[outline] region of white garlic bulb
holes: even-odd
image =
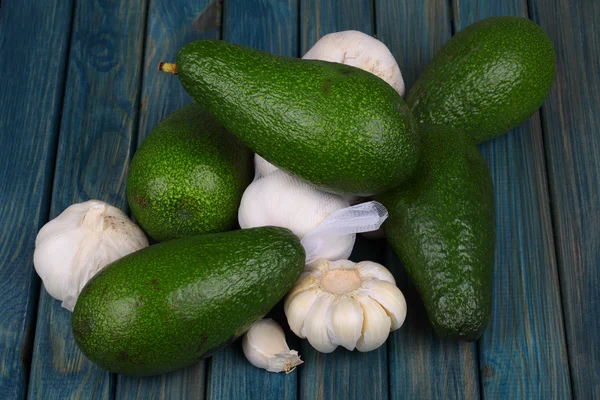
[[[309,265],[285,299],[284,310],[291,329],[297,336],[308,339],[309,343],[319,352],[330,353],[340,345],[349,350],[370,351],[380,347],[387,339],[390,332],[401,328],[406,316],[406,303],[403,295],[396,285],[392,274],[382,265],[368,261],[357,263],[347,260],[342,260],[333,262],[321,259]]]
[[[91,200],[86,202],[71,205],[58,216],[43,226],[37,235],[34,254],[34,266],[48,293],[53,297],[61,301],[64,308],[73,311],[78,296],[83,287],[97,272],[110,263],[137,250],[148,246],[148,241],[142,230],[128,218],[124,212],[101,201]]]
[[[297,351],[290,350],[285,339],[285,335],[281,327],[273,319],[262,319],[253,325],[247,333],[243,336],[242,345],[243,351],[247,359],[256,367],[265,369],[270,372],[281,372],[290,373],[299,365],[303,363]]]
[[[264,226],[276,226],[288,228],[301,239],[318,226],[334,211],[349,207],[348,201],[340,196],[322,191],[281,170],[277,170],[251,183],[246,189],[243,195],[238,212],[238,221],[242,229]],[[317,256],[334,260],[349,256],[355,241],[355,234],[339,235],[335,241],[330,242],[327,247],[322,249]]]
[[[270,163],[263,158],[259,154],[255,154],[254,160],[255,172],[255,180],[263,178],[271,173],[280,170],[276,166]]]
[[[397,91],[402,96],[404,95],[405,87],[401,72],[395,59],[385,44],[371,36],[361,32],[352,30],[347,30],[328,34],[319,39],[316,43],[303,57],[303,59],[313,59],[340,63],[356,67],[369,72],[379,77],[385,81]]]

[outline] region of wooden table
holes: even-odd
[[[220,3],[203,0],[1,0],[0,11],[0,399],[132,398],[291,399],[383,399],[458,398],[531,399],[600,398],[600,34],[600,2],[592,0],[375,0],[224,0]],[[494,176],[498,231],[493,319],[478,343],[460,343],[438,339],[432,332],[417,297],[400,264],[384,241],[360,240],[353,258],[378,260],[392,269],[409,302],[409,320],[379,350],[364,354],[339,350],[328,356],[312,350],[305,341],[295,341],[306,363],[289,376],[266,373],[246,363],[238,343],[187,369],[167,375],[141,379],[115,375],[97,368],[76,349],[70,330],[70,314],[45,292],[33,269],[32,256],[38,228],[73,203],[96,198],[126,209],[125,184],[129,160],[140,142],[161,119],[190,100],[175,78],[156,71],[160,60],[172,61],[180,45],[199,38],[219,38],[283,55],[300,56],[324,33],[352,28],[378,36],[396,55],[408,87],[442,44],[466,25],[492,15],[527,15],[546,29],[557,49],[558,71],[553,90],[539,113],[507,135],[481,146]]]

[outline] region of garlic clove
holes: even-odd
[[[363,282],[361,294],[368,296],[379,303],[387,313],[391,320],[391,329],[394,330],[399,329],[402,325],[406,317],[407,308],[405,299],[402,293],[397,287],[397,286],[389,282],[380,280],[368,280]]]
[[[300,338],[304,338],[303,329],[309,314],[315,305],[320,299],[315,290],[307,290],[298,293],[292,296],[287,297],[284,303],[284,311],[291,330]]]
[[[263,319],[254,324],[244,336],[242,343],[243,352],[248,360],[256,367],[265,369],[270,372],[284,372],[288,373],[294,370],[296,366],[303,363],[296,350],[290,350],[285,339],[285,334],[281,327],[273,319]]]
[[[304,272],[296,282],[294,286],[287,294],[287,299],[291,300],[291,298],[303,291],[307,290],[311,290],[317,288],[320,282],[310,273]]]
[[[309,272],[317,276],[318,276],[320,271],[321,272],[328,270],[331,263],[331,262],[323,258],[320,258],[310,263],[305,265],[305,272]]]
[[[313,348],[323,353],[329,353],[335,350],[338,344],[334,344],[329,337],[327,323],[324,323],[326,320],[333,302],[332,296],[326,294],[319,299],[306,316],[302,331],[303,337],[306,337]]]
[[[333,270],[334,269],[354,269],[356,265],[356,263],[352,262],[353,261],[342,259],[344,260],[330,261],[329,264],[329,269]]]
[[[363,312],[363,316],[364,320],[362,328],[362,335],[358,340],[356,344],[357,351],[366,352],[371,351],[381,346],[388,338],[391,328],[391,319],[379,303],[368,297],[359,296],[357,299],[359,302]]]
[[[356,347],[357,342],[362,335],[363,317],[363,310],[357,300],[352,298],[340,298],[334,302],[330,309],[330,314],[327,323],[328,333],[332,343],[342,346],[351,351]]]
[[[374,262],[368,261],[357,263],[356,267],[363,278],[372,279],[376,279],[386,281],[396,285],[396,282],[393,276],[389,270],[380,264]]]

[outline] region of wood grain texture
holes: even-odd
[[[224,40],[280,55],[297,56],[298,46],[298,0],[224,0],[223,5],[223,19],[222,34]],[[214,400],[247,399],[295,399],[297,394],[297,371],[288,375],[270,373],[252,366],[244,357],[239,340],[216,354],[209,360],[209,371],[207,381],[207,397]]]
[[[57,140],[71,20],[72,1],[48,1],[41,4],[36,1],[5,2],[0,10],[0,115],[0,212],[2,217],[0,231],[0,399],[19,399],[25,397],[31,357],[36,306],[39,290],[39,282],[32,263],[35,240],[38,230],[47,221]]]
[[[50,214],[55,217],[72,203],[95,199],[100,199],[122,209],[126,209],[125,190],[125,178],[133,140],[136,132],[141,78],[140,65],[142,54],[144,25],[146,18],[146,2],[129,0],[116,3],[112,1],[86,0],[77,2],[73,26],[66,87]],[[60,302],[50,297],[42,287],[39,307],[29,390],[29,398],[95,398],[113,398],[114,376],[102,370],[86,359],[76,346],[71,331],[71,314],[60,307]]]
[[[301,343],[301,353],[306,361],[299,371],[299,391],[301,399],[388,399],[388,377],[387,348],[385,344],[376,350],[368,353],[352,352],[339,348],[331,354],[322,354],[313,349],[305,339]],[[301,50],[302,55],[319,39],[328,33],[346,30],[356,30],[369,34],[374,34],[372,2],[361,0],[337,0],[333,1],[317,0],[301,0],[300,5],[301,14],[300,24]],[[367,260],[381,262],[383,246],[381,241],[373,240],[369,241],[359,234],[351,259],[356,262]]]
[[[214,39],[220,37],[220,2],[205,0],[150,0],[148,12],[147,32],[145,40],[145,52],[143,64],[143,80],[139,119],[138,146],[156,125],[172,112],[192,101],[183,88],[176,77],[158,71],[157,66],[160,61],[174,61],[178,51],[183,45],[195,40],[204,39]],[[192,366],[166,375],[140,378],[118,375],[116,395],[117,399],[203,399],[205,394],[206,362],[202,361]]]
[[[597,1],[531,0],[530,5],[530,14],[547,32],[554,44],[557,55],[557,73],[555,83],[548,99],[542,108],[542,121],[558,259],[563,307],[565,318],[569,359],[574,397],[582,399],[600,399],[600,335],[600,270],[600,233],[598,229],[600,221],[600,125],[600,77],[598,73],[600,62],[600,5]]]
[[[300,5],[300,19],[301,23],[300,38],[300,52],[302,56],[313,46],[318,39],[329,33],[347,30],[357,30],[372,35],[374,30],[373,23],[373,5],[372,1],[358,0],[301,0]]]
[[[472,399],[479,397],[479,388],[476,345],[443,340],[434,333],[416,289],[409,280],[402,264],[389,246],[387,251],[385,264],[394,273],[398,285],[406,297],[408,308],[407,319],[403,327],[398,331],[393,333],[388,341],[390,380],[390,398],[395,399],[436,398],[449,398]],[[450,15],[447,2],[443,0],[398,2],[387,0],[379,0],[376,4],[377,35],[390,49],[399,63],[407,89],[414,83],[419,74],[439,49],[451,37]]]
[[[371,352],[363,353],[356,351],[351,352],[341,347],[329,354],[320,353],[311,347],[307,340],[302,340],[300,349],[306,363],[299,370],[299,388],[300,398],[308,400],[317,399],[332,399],[383,400],[388,398],[388,361],[386,344]],[[366,261],[372,261],[384,264],[383,259],[386,241],[377,239],[370,240],[358,235],[350,260],[355,262]]]
[[[479,361],[483,398],[570,398],[570,385],[552,228],[543,145],[538,113],[529,120],[508,134],[480,146],[492,173],[495,191],[497,238],[493,312],[488,328],[479,343]],[[454,4],[455,27],[457,32],[477,20],[496,15],[514,15],[527,16],[526,3],[517,0],[497,2],[463,0]]]

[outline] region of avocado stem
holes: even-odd
[[[174,63],[159,62],[158,69],[161,71],[169,73],[175,75],[177,75],[177,65]]]

